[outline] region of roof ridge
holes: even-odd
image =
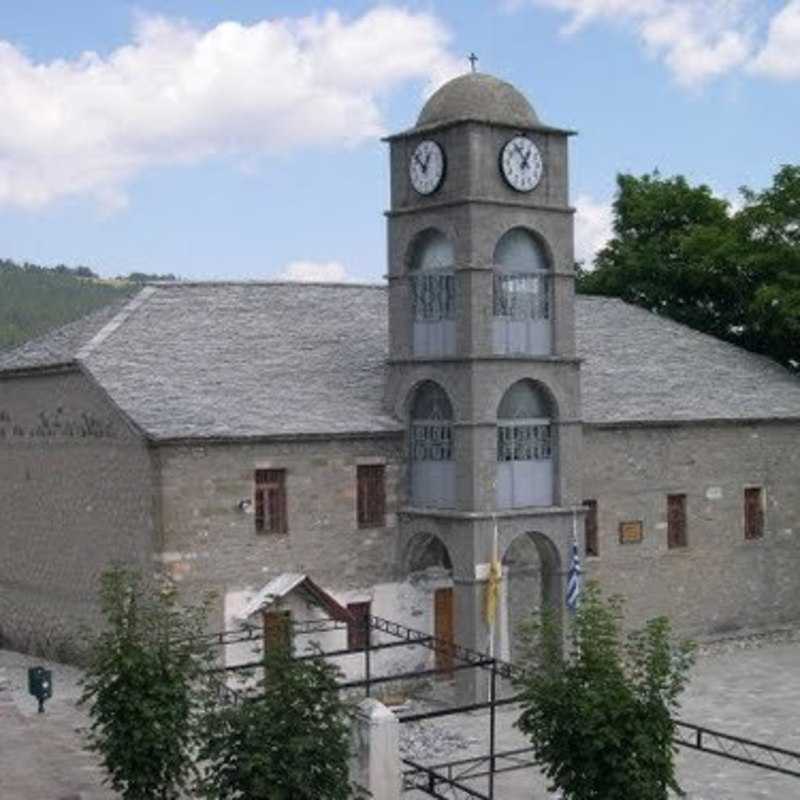
[[[75,360],[83,362],[91,353],[95,349],[113,333],[142,305],[156,292],[155,287],[146,286],[121,308],[119,312],[105,325],[85,344],[75,353]]]
[[[145,286],[161,289],[194,288],[210,288],[230,286],[242,286],[247,287],[266,286],[317,287],[357,289],[387,289],[387,283],[367,283],[345,282],[312,281],[272,280],[209,280],[207,281],[180,281],[148,282]]]

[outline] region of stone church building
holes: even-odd
[[[110,307],[0,357],[0,638],[27,648],[67,641],[78,620],[93,619],[98,574],[112,560],[165,568],[191,597],[211,589],[219,594],[214,626],[234,626],[270,581],[301,587],[305,575],[355,616],[369,612],[485,650],[489,645],[483,595],[495,544],[504,569],[493,647],[500,656],[513,657],[515,623],[538,604],[562,609],[570,547],[576,533],[586,576],[625,596],[631,622],[666,613],[683,633],[706,634],[800,619],[800,380],[772,362],[612,298],[574,296],[573,211],[568,199],[568,131],[544,124],[517,89],[485,74],[467,74],[446,84],[427,101],[414,127],[387,138],[391,162],[387,286],[268,283],[182,283],[149,285],[124,306]]]

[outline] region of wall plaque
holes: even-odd
[[[643,538],[643,521],[626,521],[619,524],[619,538],[621,544],[640,543]]]

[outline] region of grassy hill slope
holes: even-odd
[[[63,266],[51,269],[29,264],[18,265],[14,262],[0,259],[0,349],[13,347],[45,333],[49,330],[72,321],[104,305],[134,293],[138,287],[137,283],[126,280],[107,281],[98,278],[87,268],[71,269]]]

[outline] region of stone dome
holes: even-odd
[[[448,82],[438,89],[429,99],[423,108],[417,120],[417,127],[450,122],[457,120],[471,119],[523,127],[535,126],[539,124],[538,118],[530,103],[519,91],[510,84],[487,74],[470,72]]]

